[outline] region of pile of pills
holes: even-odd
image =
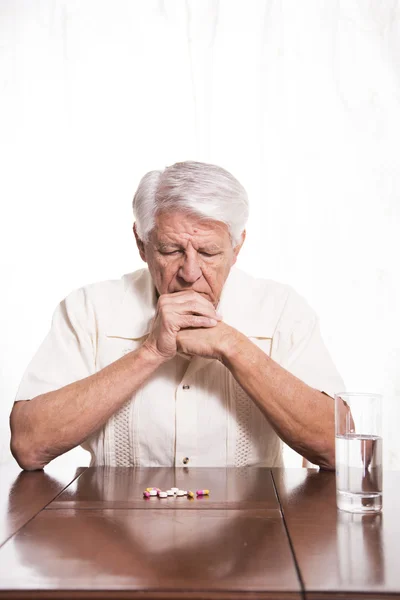
[[[164,491],[158,488],[154,487],[148,487],[143,493],[144,498],[148,499],[152,497],[164,498],[171,497],[186,497],[190,499],[194,499],[195,495],[193,491],[187,490],[187,491],[174,487]],[[211,492],[207,489],[200,490],[196,490],[196,497],[208,496]]]

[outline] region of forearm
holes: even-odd
[[[135,392],[160,365],[163,359],[157,357],[144,346],[126,355],[95,374],[57,390],[36,397],[31,400],[15,403],[10,419],[11,433],[11,450],[21,467],[28,470],[40,469],[53,459],[81,443],[104,425],[107,421]]]
[[[282,440],[303,456],[312,462],[326,468],[334,468],[335,453],[334,432],[334,403],[332,399],[307,385],[280,366],[243,335],[238,333],[234,342],[227,345],[224,351],[222,361],[245,391],[259,407]]]

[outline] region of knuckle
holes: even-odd
[[[192,316],[189,318],[190,322],[190,326],[197,327],[207,326],[211,324],[211,320],[207,317],[199,316]]]
[[[161,294],[163,295],[160,295],[158,301],[158,305],[161,307],[165,306],[166,302],[167,299],[165,294]]]
[[[185,319],[184,326],[187,327],[198,327],[199,325],[198,317],[192,315],[188,315]]]
[[[195,301],[192,301],[188,302],[188,307],[187,307],[190,312],[194,312],[196,309],[197,308],[196,303]]]

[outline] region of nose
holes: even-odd
[[[199,262],[198,253],[194,250],[191,250],[183,255],[183,261],[180,267],[177,275],[187,283],[194,283],[201,277],[202,273]]]

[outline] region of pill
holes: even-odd
[[[188,498],[189,498],[193,499],[194,497],[194,493],[192,491],[188,491],[187,494]]]
[[[202,490],[197,490],[196,492],[197,496],[202,496],[209,495],[209,493],[210,493],[208,489],[204,489]]]
[[[150,496],[150,492],[146,490],[147,491],[144,491],[143,495],[145,498],[149,498]]]
[[[150,496],[157,496],[158,493],[156,489],[153,489],[148,492]]]
[[[170,490],[166,490],[168,491],[166,492],[168,496],[174,496],[174,491],[172,489],[168,489]]]
[[[155,488],[151,487],[147,487],[146,490],[146,492],[149,492],[153,490]]]
[[[179,488],[173,487],[171,488],[170,488],[173,493],[177,493],[179,490]]]
[[[163,491],[162,491],[158,492],[159,499],[160,498],[166,498],[168,496],[167,492]]]
[[[176,496],[180,497],[188,495],[187,494],[187,492],[183,490],[179,490],[176,492]]]

